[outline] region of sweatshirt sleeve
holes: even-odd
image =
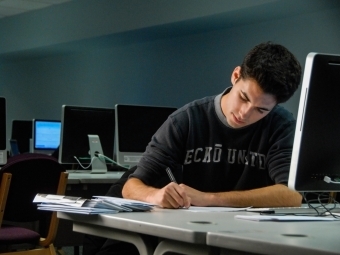
[[[270,146],[267,157],[267,165],[269,174],[273,181],[277,184],[282,184],[287,185],[288,181],[292,152],[293,144],[294,140],[295,128],[296,123],[295,120],[291,120],[284,123],[280,122],[277,126],[276,124],[276,128],[273,132],[269,142]]]
[[[180,180],[181,176],[181,163],[183,160],[181,157],[184,145],[183,142],[184,136],[177,127],[176,120],[172,114],[168,118],[153,136],[147,147],[140,161],[137,165],[137,170],[129,177],[134,177],[140,179],[147,185],[161,187],[170,182],[169,178],[166,173],[166,168],[170,167],[175,176],[176,179]]]

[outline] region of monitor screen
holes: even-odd
[[[61,122],[57,120],[35,119],[33,119],[33,130],[32,134],[33,146],[33,152],[38,153],[52,154],[59,146],[60,142]]]
[[[25,153],[30,152],[30,141],[32,138],[32,129],[33,123],[32,125],[32,120],[12,120],[11,140],[12,139],[17,141],[18,149],[20,153]]]
[[[7,160],[7,156],[6,129],[6,100],[4,97],[0,97],[0,165],[5,164],[6,164]]]
[[[313,53],[308,53],[306,60],[302,85],[296,127],[290,171],[288,184],[289,188],[303,192],[323,192],[340,191],[340,138],[339,134],[340,126],[340,116],[337,112],[340,107],[340,55]],[[330,182],[324,181],[324,177],[329,178]]]
[[[61,142],[59,150],[59,162],[66,164],[81,164],[83,165],[90,164],[93,159],[93,153],[91,153],[90,140],[92,145],[100,143],[101,148],[96,147],[95,150],[101,152],[97,150],[102,150],[101,154],[111,159],[113,158],[115,121],[115,108],[108,108],[88,107],[78,106],[62,105],[62,120]],[[98,136],[98,139],[92,140],[93,136]],[[107,170],[106,165],[111,162],[105,162],[105,171]],[[90,169],[94,170],[93,165]],[[102,170],[98,170],[97,172],[102,172]]]
[[[174,112],[177,108],[169,107],[134,105],[130,105],[116,104],[116,127],[115,150],[117,163],[129,167],[136,165],[139,161],[153,135],[158,129],[163,124],[170,114]]]

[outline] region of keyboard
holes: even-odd
[[[313,214],[322,213],[326,211],[327,210],[322,207],[317,207],[316,210],[312,208],[308,207],[273,207],[269,208],[250,208],[246,209],[246,211],[253,212],[265,213],[272,214],[294,214],[292,215],[301,214]],[[339,210],[337,207],[337,211]]]

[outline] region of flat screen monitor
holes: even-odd
[[[19,153],[25,153],[30,152],[30,142],[32,138],[32,126],[33,128],[32,120],[12,120],[11,140],[12,139],[17,141],[18,149]]]
[[[7,141],[6,134],[6,100],[4,97],[0,97],[0,165],[6,164],[7,160],[7,144],[6,139]]]
[[[33,133],[32,131],[33,151],[35,153],[41,153],[50,155],[59,147],[60,141],[61,125],[61,121],[57,120],[39,119],[33,119],[33,127],[32,125]]]
[[[62,116],[61,120],[62,124],[61,137],[61,142],[59,150],[59,162],[65,164],[81,164],[83,167],[92,165],[88,169],[93,173],[105,173],[107,170],[107,166],[110,162],[97,157],[98,152],[99,153],[112,160],[113,159],[115,124],[115,108],[86,107],[82,106],[78,106],[62,105]]]
[[[10,154],[11,156],[15,156],[20,154],[18,146],[17,140],[13,139],[10,139]]]
[[[340,119],[340,115],[338,111],[340,108],[340,55],[325,54],[317,53],[309,53],[306,59],[297,119],[290,170],[288,185],[291,189],[303,192],[325,192],[340,191]]]
[[[174,112],[177,108],[170,107],[154,106],[132,105],[117,104],[115,107],[116,111],[116,126],[115,151],[117,163],[127,167],[131,167],[137,165],[153,135],[158,129],[163,124],[170,114]]]

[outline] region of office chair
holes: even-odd
[[[68,175],[62,165],[54,158],[45,154],[29,153],[16,155],[10,158],[0,171],[0,177],[2,181],[0,189],[0,204],[4,211],[0,211],[0,255],[25,255],[29,254],[36,255],[57,255],[53,244],[57,231],[59,221],[55,212],[37,210],[37,205],[32,202],[37,193],[53,194],[64,195],[66,187]],[[6,185],[9,186],[8,193],[6,202]],[[6,177],[10,179],[10,184],[6,183]],[[3,220],[1,218],[3,213]]]
[[[8,193],[12,175],[9,173],[4,173],[2,176],[1,182],[0,185],[0,224],[2,221],[6,204]]]

